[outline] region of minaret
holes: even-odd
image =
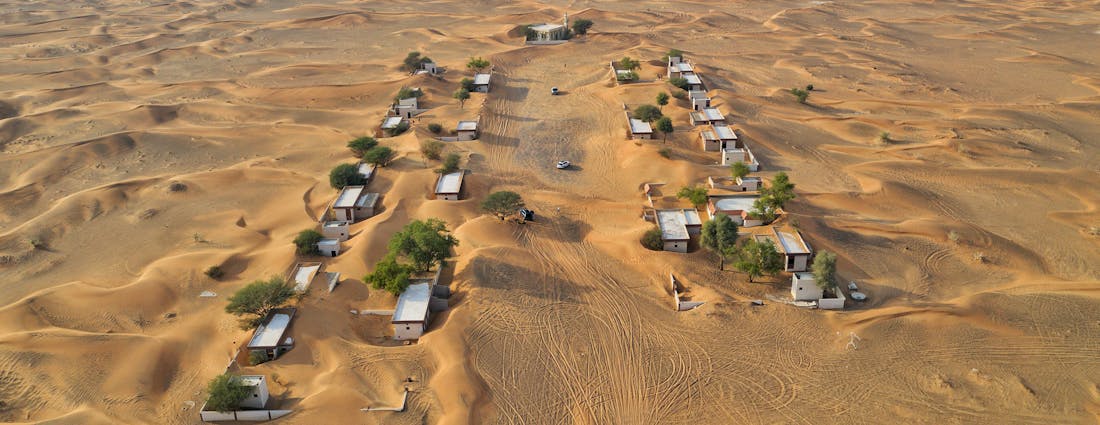
[[[569,28],[568,17],[568,12],[564,13],[563,22],[564,27],[567,29]]]

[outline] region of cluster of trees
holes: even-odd
[[[774,221],[777,216],[779,210],[783,208],[788,202],[796,197],[794,190],[794,184],[790,182],[789,178],[785,172],[779,172],[773,178],[770,185],[759,189],[760,197],[754,203],[749,215],[754,218],[761,219],[766,222]],[[736,163],[731,166],[731,172],[735,171],[739,173],[743,171],[739,168],[735,170]]]
[[[588,31],[594,23],[593,21],[586,19],[576,19],[571,26],[573,33],[580,35],[586,35]]]
[[[432,218],[427,220],[415,220],[407,225],[390,239],[388,246],[389,252],[382,260],[376,263],[374,271],[363,278],[363,282],[376,289],[383,289],[395,295],[400,295],[408,286],[412,274],[426,272],[434,265],[441,262],[459,242],[447,229],[444,221]]]
[[[355,157],[362,158],[363,161],[377,166],[384,167],[396,156],[396,152],[391,148],[379,145],[377,140],[371,137],[364,136],[348,142],[347,146],[352,152]],[[333,187],[338,189],[344,186],[337,187],[332,181],[332,172],[330,172],[330,183]],[[335,172],[335,167],[332,171]]]
[[[617,69],[629,71],[625,73],[617,73],[617,79],[620,81],[636,81],[639,78],[639,74],[634,70],[640,68],[640,62],[627,56],[620,59],[617,63]]]
[[[668,135],[674,131],[674,127],[670,118],[664,116],[660,107],[647,104],[637,106],[633,112],[632,117],[637,119],[655,124],[656,129],[662,133],[666,142]],[[668,104],[668,94],[661,92],[656,99],[658,104],[663,105]]]

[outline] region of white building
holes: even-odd
[[[346,241],[349,237],[349,222],[345,221],[326,221],[321,223],[321,232],[324,237],[336,239],[339,241]]]
[[[394,116],[390,117],[385,117],[382,122],[381,129],[385,131],[391,131],[395,129],[403,122],[405,118],[400,116]]]
[[[358,162],[358,171],[360,175],[364,180],[364,184],[369,183],[372,179],[376,171],[377,165],[364,162]]]
[[[663,209],[656,211],[657,223],[662,235],[664,250],[683,253],[687,252],[691,236],[701,233],[702,222],[696,209]]]
[[[473,84],[473,91],[477,92],[486,93],[490,92],[490,86],[491,74],[487,73],[478,73],[474,75]]]
[[[676,78],[681,78],[688,74],[693,74],[695,71],[694,67],[682,57],[678,56],[668,57],[667,68],[667,76],[669,79]]]
[[[632,139],[653,139],[653,130],[650,124],[644,121],[628,117],[628,121]]]
[[[429,311],[433,286],[431,282],[410,284],[404,292],[400,295],[391,321],[394,332],[394,340],[412,340],[419,339],[425,331],[428,325]]]
[[[732,195],[730,196],[712,196],[708,197],[707,211],[709,218],[713,220],[720,214],[728,216],[741,227],[751,227],[758,226],[763,224],[762,220],[750,218],[749,212],[751,211],[754,203],[760,196],[754,196]]]
[[[344,221],[353,222],[359,219],[364,219],[373,216],[379,197],[379,193],[370,193],[365,191],[365,186],[346,186],[341,191],[332,207],[333,214],[336,221]]]
[[[275,360],[283,353],[290,350],[293,346],[293,339],[287,336],[296,311],[294,308],[279,308],[271,311],[262,321],[253,334],[246,347],[249,352],[263,352],[269,360]]]
[[[408,119],[427,110],[419,108],[418,102],[418,98],[414,97],[403,99],[401,99],[390,106],[389,114],[393,117],[403,118]],[[388,129],[384,125],[382,129]],[[392,125],[396,128],[396,123]]]
[[[738,177],[736,180],[737,185],[740,186],[742,191],[759,191],[762,184],[762,179],[759,177],[748,176],[744,177]]]
[[[341,251],[340,240],[335,238],[326,238],[321,240],[317,243],[317,247],[319,251],[322,256],[333,257],[337,256]]]
[[[784,257],[784,271],[791,272],[803,272],[808,270],[813,251],[809,244],[804,240],[800,232],[796,230],[780,229],[776,227],[772,227],[772,234],[754,235],[756,241],[769,241],[775,245],[777,249]]]
[[[437,64],[434,62],[428,61],[430,62],[422,62],[420,68],[416,73],[419,74],[425,73],[430,74],[437,74],[440,70]]]
[[[200,419],[205,422],[224,422],[228,421],[249,422],[260,422],[279,418],[291,414],[291,410],[266,409],[270,396],[265,376],[260,375],[244,375],[231,378],[248,389],[248,393],[235,409],[228,411],[219,411],[209,410],[205,403],[199,411]]]
[[[707,108],[711,108],[711,99],[705,91],[699,90],[692,90],[688,92],[689,98],[691,102],[693,111],[701,111]]]
[[[827,298],[823,290],[818,286],[812,273],[806,272],[797,272],[792,274],[791,294],[794,301],[811,301],[816,302],[818,308],[825,309],[843,309],[846,298],[842,291],[839,287],[834,287],[832,296]]]
[[[692,91],[701,91],[706,90],[701,79],[698,74],[692,73],[683,73],[682,76],[687,82],[687,90]]]
[[[568,16],[567,14],[563,16],[563,20],[561,24],[547,23],[532,25],[529,27],[535,34],[534,41],[543,41],[566,40],[568,36]]]
[[[750,171],[754,172],[759,171],[759,163],[747,146],[742,147],[727,147],[721,150],[721,164],[727,166],[731,165],[737,162],[742,162],[747,166]]]
[[[465,173],[463,169],[452,173],[443,174],[438,178],[435,190],[436,200],[446,200],[455,201],[460,199]]]
[[[269,398],[269,393],[265,377],[261,375],[244,375],[236,378],[237,382],[245,387],[249,388],[249,394],[238,406],[242,408],[261,409],[265,407]]]
[[[716,125],[705,128],[700,131],[700,137],[702,141],[704,151],[719,151],[728,147],[741,147],[741,144],[735,132],[731,127],[724,125]]]
[[[457,140],[464,141],[474,140],[479,137],[478,128],[478,120],[468,121],[459,121],[456,126],[456,132]]]
[[[298,293],[303,293],[307,292],[318,275],[322,267],[322,263],[318,262],[311,262],[307,263],[297,263],[288,275],[288,280],[290,284],[294,285],[294,291]]]
[[[699,111],[694,111],[689,114],[691,123],[693,125],[704,125],[708,124],[713,125],[726,125],[726,119],[722,113],[718,108],[709,107]]]

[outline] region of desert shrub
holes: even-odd
[[[645,104],[637,107],[633,112],[633,118],[647,122],[652,122],[660,119],[663,115],[659,108],[653,105]]]
[[[172,192],[182,192],[187,190],[187,188],[186,184],[179,182],[172,182],[169,186],[169,191]]]
[[[378,145],[378,143],[373,137],[360,137],[348,142],[347,146],[352,152],[355,157],[361,158],[365,152]]]
[[[805,90],[808,91],[813,91],[814,89],[814,85],[812,84],[810,84],[806,86]]]
[[[435,134],[439,134],[442,130],[442,125],[438,123],[429,123],[427,127],[429,131]]]
[[[640,241],[642,246],[650,250],[657,251],[662,251],[664,247],[661,230],[655,227],[646,232],[642,237]]]
[[[490,62],[480,57],[471,57],[466,65],[468,68],[479,72],[486,68],[490,66]]]
[[[677,49],[670,49],[666,54],[664,57],[665,62],[666,61],[671,57],[683,57],[683,52]]]
[[[588,29],[593,25],[593,21],[586,19],[578,19],[573,22],[572,27],[572,31],[579,35],[583,35],[587,34]]]
[[[361,185],[365,183],[365,179],[363,175],[359,173],[358,167],[353,164],[341,164],[331,169],[329,176],[331,187],[338,190],[350,185]]]
[[[891,142],[890,136],[890,132],[882,131],[878,136],[878,142],[883,145],[888,144]]]
[[[631,70],[640,68],[640,62],[631,58],[627,56],[628,57],[624,57],[618,61],[618,69]]]
[[[973,254],[973,257],[976,262],[983,263],[987,261],[987,257],[985,256],[983,252],[977,252]]]
[[[249,365],[256,366],[271,360],[268,355],[265,351],[251,351],[249,354]]]
[[[216,280],[224,276],[224,271],[220,267],[215,265],[216,266],[211,266],[204,271],[204,274],[209,277]]]
[[[798,88],[793,88],[788,91],[798,99],[799,103],[806,103],[809,93],[808,91]]]
[[[383,146],[377,146],[372,148],[364,154],[363,159],[366,162],[377,166],[384,167],[396,156],[396,152],[391,148]]]
[[[420,68],[421,64],[428,62],[431,62],[431,59],[425,56],[421,56],[420,52],[414,51],[409,53],[403,61],[402,68],[406,71],[411,72],[415,71]]]
[[[959,233],[953,230],[950,230],[947,235],[948,239],[952,242],[958,243],[960,239],[960,237]]]
[[[679,77],[669,78],[668,83],[683,90],[687,90],[690,87],[688,82],[685,78]]]
[[[388,130],[388,136],[393,137],[402,134],[408,130],[410,126],[408,121],[401,121],[393,128]]]
[[[658,150],[658,154],[667,159],[671,159],[671,149],[667,148],[662,148]]]
[[[225,412],[233,411],[237,409],[242,401],[248,396],[250,391],[249,387],[241,384],[238,377],[226,373],[216,377],[209,382],[207,388],[208,396],[206,404],[207,408],[214,411]]]
[[[323,239],[323,235],[315,230],[308,229],[300,232],[294,240],[297,254],[302,255],[317,255],[319,252],[317,245],[317,243]]]
[[[673,91],[672,92],[672,97],[682,100],[686,100],[688,99],[688,95],[687,91],[683,90],[675,90]]]
[[[428,140],[421,143],[421,153],[427,158],[433,160],[439,160],[441,157],[442,151],[445,145],[441,142],[437,140]]]
[[[459,154],[453,153],[446,155],[443,161],[441,168],[436,171],[442,174],[448,174],[453,172],[458,171],[461,158]]]

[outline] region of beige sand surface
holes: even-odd
[[[381,141],[401,154],[370,186],[383,194],[379,215],[354,225],[344,254],[326,263],[348,279],[331,294],[317,288],[299,303],[295,349],[277,361],[245,370],[270,376],[272,395],[294,413],[278,423],[467,424],[1100,423],[1100,234],[1100,132],[1100,1],[917,1],[549,2],[203,0],[181,1],[0,1],[0,422],[196,424],[205,386],[248,337],[223,310],[227,296],[250,281],[282,273],[294,262],[292,238],[313,223],[336,193],[326,182],[330,167],[352,160],[344,142],[374,132],[392,95],[402,86],[422,86],[429,111],[415,120],[414,132]],[[786,170],[800,195],[787,209],[814,247],[838,252],[841,278],[859,281],[872,300],[844,312],[803,310],[777,303],[751,308],[747,301],[786,293],[786,275],[749,284],[744,274],[719,270],[709,253],[646,252],[636,241],[650,225],[640,219],[643,182],[668,182],[663,194],[721,172],[687,124],[688,104],[675,100],[664,109],[677,126],[668,142],[627,142],[621,104],[644,104],[669,86],[657,81],[615,87],[606,64],[625,55],[643,60],[642,79],[653,79],[668,48],[682,49],[698,66],[715,99],[762,162],[764,178]],[[352,318],[348,309],[387,308],[395,299],[358,281],[384,253],[387,238],[412,218],[444,218],[462,242],[447,274],[455,296],[419,343],[405,346],[386,341],[386,318]],[[453,123],[481,114],[482,140],[447,145],[469,164],[467,201],[431,200],[435,165],[417,152],[428,122]],[[556,20],[564,13],[596,21],[592,34],[564,45],[524,47],[514,26]],[[539,220],[522,227],[481,214],[477,205],[488,191],[519,190]],[[450,96],[474,54],[495,64],[494,91],[460,105]],[[442,80],[404,74],[397,65],[409,50],[419,50],[449,69]],[[706,305],[692,312],[674,313],[665,284],[673,270]],[[359,408],[396,404],[406,384],[412,392],[406,413],[363,413]],[[808,105],[799,105],[786,89],[814,83]],[[220,282],[205,277],[201,270],[219,263],[228,273]],[[573,160],[575,170],[553,170],[557,159]],[[881,131],[891,132],[891,144],[877,142]],[[657,155],[661,147],[672,148],[671,161]]]

